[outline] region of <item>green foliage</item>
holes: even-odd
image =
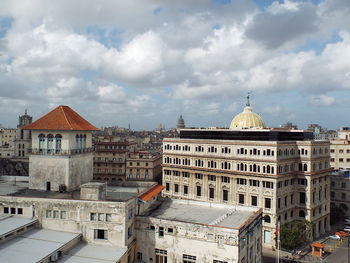
[[[300,221],[301,220],[296,220],[286,224],[281,227],[280,240],[281,238],[281,246],[282,248],[291,250],[296,248],[300,246],[306,242],[311,236],[312,232],[312,223],[306,220]]]
[[[340,206],[331,205],[330,221],[331,225],[335,224],[336,223],[345,216],[346,212],[348,209],[346,205],[342,204],[338,205]]]

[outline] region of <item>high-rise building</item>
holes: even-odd
[[[243,112],[237,115],[232,121],[229,129],[184,129],[180,130],[179,138],[166,138],[163,142],[163,184],[166,188],[162,195],[173,198],[199,200],[209,202],[252,206],[262,208],[265,219],[263,226],[263,246],[275,246],[274,233],[278,220],[282,225],[295,220],[307,220],[314,223],[312,234],[316,238],[330,229],[330,164],[329,141],[314,141],[312,133],[299,130],[289,130],[278,128],[266,128],[263,119],[253,111],[248,100]]]
[[[337,134],[337,138],[331,139],[330,142],[330,153],[331,157],[330,162],[332,168],[337,169],[350,169],[350,128],[346,127],[341,127]]]

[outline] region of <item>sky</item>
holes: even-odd
[[[97,127],[113,126],[130,127],[135,130],[152,130],[162,123],[167,128],[175,127],[181,113],[187,126],[197,127],[228,126],[234,116],[243,110],[247,93],[251,91],[251,104],[255,112],[261,115],[268,127],[276,127],[287,122],[294,122],[302,129],[310,123],[317,123],[330,129],[335,129],[341,126],[350,126],[350,0],[283,0],[279,1],[261,0],[127,0],[62,0],[58,1],[36,0],[0,0],[0,123],[6,127],[16,127],[19,115],[23,114],[25,109],[36,119],[59,105],[68,105]]]

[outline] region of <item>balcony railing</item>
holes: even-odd
[[[70,155],[86,153],[90,153],[94,151],[94,148],[73,149],[68,150],[56,149],[45,149],[31,148],[33,149],[29,149],[28,152],[29,154],[40,155]]]

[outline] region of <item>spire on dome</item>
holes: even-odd
[[[250,93],[252,92],[248,92],[246,98],[247,99],[246,106],[248,106],[249,108],[250,104]]]

